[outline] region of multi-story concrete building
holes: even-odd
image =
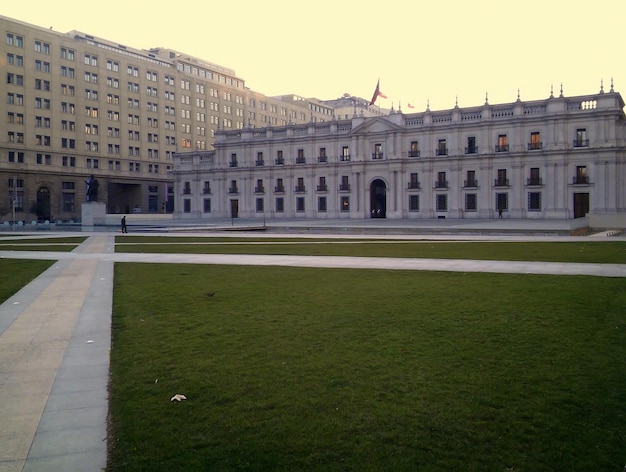
[[[382,117],[356,117],[325,122],[217,132],[214,152],[176,153],[174,157],[176,204],[175,215],[182,218],[262,217],[347,218],[491,218],[501,216],[507,218],[576,218],[589,213],[625,214],[626,208],[626,127],[623,98],[611,86],[610,91],[577,97],[551,96],[544,100],[491,105],[486,101],[483,106],[408,114],[394,112]]]
[[[0,16],[2,71],[0,112],[6,125],[0,134],[0,221],[11,219],[14,208],[16,220],[79,219],[81,214],[80,204],[85,201],[86,180],[92,175],[99,181],[99,201],[105,202],[109,213],[137,211],[158,212],[173,209],[172,177],[167,173],[172,167],[172,154],[177,151],[211,150],[216,129],[238,129],[324,121],[332,119],[333,109],[305,99],[289,100],[268,97],[246,87],[245,81],[232,70],[173,50],[160,48],[141,50],[76,31],[62,33]]]

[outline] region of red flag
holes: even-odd
[[[375,102],[378,97],[387,98],[387,96],[380,92],[379,83],[380,81],[378,80],[376,88],[373,96],[371,101],[369,105],[371,106],[374,105]]]
[[[408,106],[408,108],[416,108],[414,106],[409,103]]]

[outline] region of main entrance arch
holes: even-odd
[[[380,179],[374,179],[370,185],[370,214],[372,218],[386,218],[386,185],[384,181]]]

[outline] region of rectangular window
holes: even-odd
[[[530,177],[528,178],[527,185],[542,185],[542,180],[540,176],[540,169],[538,168],[530,168]]]
[[[437,176],[437,180],[435,183],[435,188],[448,188],[448,183],[446,179],[446,172],[438,172]]]
[[[506,134],[499,134],[498,137],[498,143],[496,146],[496,152],[505,152],[509,151],[508,139]]]
[[[68,213],[73,213],[75,210],[75,193],[63,192],[62,196],[63,200],[63,212]]]
[[[276,200],[276,207],[275,205],[276,210],[274,210],[278,213],[283,213],[284,211],[284,198],[282,197],[277,197]]]
[[[297,197],[296,200],[296,211],[299,212],[304,212],[305,210],[305,198],[303,197]]]
[[[439,156],[446,156],[448,153],[447,148],[447,144],[446,139],[439,139],[438,141],[438,145],[436,151],[436,155]]]
[[[541,192],[529,192],[528,195],[528,211],[541,211]]]
[[[342,153],[340,157],[340,161],[350,161],[350,157],[349,146],[343,146],[342,149]]]
[[[576,137],[574,141],[574,147],[588,147],[589,145],[589,140],[587,134],[586,128],[578,128],[576,131]]]
[[[420,157],[418,141],[411,141],[410,145],[410,149],[408,155],[408,157]]]
[[[468,170],[466,176],[466,180],[464,183],[464,187],[477,187],[477,182],[475,176],[475,171],[473,170]]]
[[[384,155],[383,157],[382,143],[375,143],[374,146],[374,151],[372,155],[372,158],[375,159],[383,159]]]
[[[471,136],[467,138],[467,146],[465,150],[466,155],[467,154],[473,154],[477,153],[476,138],[473,136]]]
[[[497,178],[495,181],[495,186],[498,187],[508,186],[509,185],[509,181],[507,178],[507,170],[505,169],[498,169],[497,172]]]
[[[350,197],[348,196],[342,196],[340,199],[340,211],[345,212],[349,212],[350,210]]]
[[[409,211],[414,212],[419,212],[419,195],[409,195]]]
[[[447,194],[439,194],[437,195],[436,196],[436,211],[447,211]]]
[[[184,199],[183,202],[183,212],[186,213],[191,213],[191,200],[189,199]]]
[[[469,212],[477,211],[477,194],[471,193],[473,194],[465,194],[465,211],[471,211]]]
[[[542,149],[542,146],[540,132],[531,132],[530,141],[528,145],[528,150],[538,150]]]
[[[203,199],[203,212],[206,213],[210,213],[211,211],[211,200],[210,198],[207,198]]]
[[[259,213],[263,213],[264,211],[264,199],[262,198],[256,198],[256,212]]]
[[[418,173],[411,173],[408,187],[410,189],[420,189],[418,177]]]
[[[588,184],[589,182],[589,178],[587,174],[587,167],[585,166],[577,166],[576,169],[576,174],[574,178],[574,184]]]
[[[350,191],[349,176],[345,175],[341,176],[341,182],[339,190],[342,191]]]
[[[495,195],[496,199],[495,203],[496,205],[496,209],[498,212],[503,211],[508,211],[508,193],[496,193]]]
[[[318,197],[318,211],[321,212],[326,212],[327,210],[327,198],[325,197]]]

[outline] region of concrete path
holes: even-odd
[[[626,264],[582,264],[533,262],[311,256],[146,254],[114,253],[114,233],[82,233],[89,238],[72,252],[36,251],[0,251],[0,258],[52,260],[56,262],[41,275],[0,306],[0,472],[29,471],[98,471],[106,468],[109,356],[114,262],[268,265],[399,270],[421,270],[601,276],[606,277],[626,277]],[[50,233],[36,237],[69,236]],[[23,239],[35,239],[30,234]],[[16,238],[7,234],[5,239]]]

